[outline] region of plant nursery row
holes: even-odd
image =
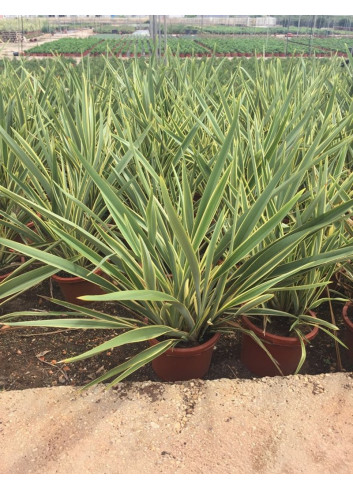
[[[168,34],[202,34],[233,35],[258,35],[262,36],[267,35],[288,35],[308,35],[312,34],[319,37],[337,35],[352,35],[352,32],[348,30],[336,30],[332,28],[316,28],[292,26],[286,27],[279,26],[273,27],[250,27],[217,25],[207,26],[194,25],[176,24],[170,24],[166,26]],[[117,27],[116,26],[105,26],[105,32],[110,32]],[[161,27],[162,33],[164,28],[164,27],[162,23]]]
[[[220,60],[215,57],[183,59],[168,54],[163,60],[155,56],[125,61],[115,57],[85,58],[77,67],[59,56],[41,63],[41,69],[32,70],[26,59],[13,63],[4,59],[0,76],[0,340],[13,331],[29,328],[78,331],[85,335],[106,330],[111,336],[93,347],[88,340],[84,351],[72,357],[63,349],[60,365],[87,361],[133,344],[140,349],[104,371],[100,367],[87,386],[105,381],[111,387],[150,363],[159,379],[173,381],[204,377],[209,368],[215,347],[235,333],[242,335],[240,361],[255,375],[288,375],[300,372],[310,351],[314,351],[319,337],[346,351],[353,367],[353,146],[352,65],[335,58],[328,60],[281,59]],[[36,308],[10,307],[23,293],[35,290],[50,278],[62,295],[49,291]],[[334,303],[343,323],[321,316],[321,306]]]
[[[194,55],[201,56],[209,56],[213,54],[230,57],[238,56],[287,55],[303,55],[314,54],[318,56],[331,56],[335,54],[346,56],[348,44],[346,39],[311,39],[307,37],[288,41],[274,37],[248,36],[237,38],[203,37],[181,38],[169,37],[167,41],[167,48],[174,54],[182,57]],[[135,56],[149,56],[153,50],[153,44],[150,39],[130,36],[118,36],[108,39],[97,37],[83,39],[65,38],[30,48],[24,53],[28,55],[51,56],[58,54],[73,56],[98,55],[107,54],[126,57]],[[163,40],[159,48],[164,55],[165,46]]]

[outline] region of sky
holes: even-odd
[[[353,2],[346,0],[336,0],[332,2],[325,2],[318,0],[295,0],[295,2],[288,2],[281,0],[249,0],[245,2],[241,2],[234,0],[179,0],[175,1],[151,0],[132,0],[128,1],[116,0],[53,0],[49,2],[45,0],[16,0],[16,2],[0,2],[0,15],[66,14],[77,15],[109,15],[113,14],[128,15],[170,15],[174,14],[225,15],[322,15],[353,15]]]

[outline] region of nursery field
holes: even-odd
[[[302,36],[312,34],[317,37],[342,36],[351,36],[353,31],[331,28],[318,28],[291,26],[285,27],[281,26],[271,27],[260,27],[256,26],[248,27],[243,26],[209,25],[200,26],[200,24],[191,23],[190,24],[176,23],[170,23],[167,27],[167,33],[174,35],[183,35],[200,34],[226,36],[250,36],[285,35],[290,34],[291,36],[296,35]],[[111,34],[115,33],[126,34],[133,34],[134,28],[127,25],[105,24],[94,27],[94,32],[101,34]],[[160,25],[162,33],[164,32],[164,24]]]
[[[346,56],[347,48],[352,47],[352,39],[344,37],[340,38],[332,37],[311,39],[307,36],[294,37],[289,40],[282,37],[254,35],[230,36],[211,36],[204,35],[200,36],[167,37],[167,48],[172,54],[184,57],[193,55],[199,57],[212,55],[232,57],[241,56],[289,56],[314,55],[320,57],[338,55]],[[106,54],[125,57],[138,56],[150,56],[153,50],[153,42],[149,38],[127,35],[110,35],[108,39],[104,35],[98,35],[83,39],[65,38],[35,46],[25,51],[25,56],[52,56],[56,54],[68,56],[94,56]],[[165,48],[164,41],[161,46],[161,53],[164,54]]]
[[[0,65],[0,338],[2,371],[0,381],[4,389],[59,385],[93,385],[101,381],[113,386],[124,379],[177,381],[195,378],[232,378],[351,370],[353,366],[353,309],[349,304],[353,297],[353,171],[352,58],[312,59],[299,58],[273,59],[180,58],[169,54],[161,61],[153,54],[150,58],[86,57],[78,64],[59,56],[45,60],[4,60]]]

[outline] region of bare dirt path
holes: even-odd
[[[22,52],[33,47],[41,45],[47,42],[49,42],[63,38],[69,37],[74,38],[85,38],[94,35],[93,29],[86,29],[71,31],[70,30],[65,33],[56,33],[53,35],[49,34],[49,33],[36,36],[37,40],[36,42],[29,42],[29,38],[25,41],[21,43],[18,42],[14,43],[0,43],[0,59],[5,57],[8,58],[12,58],[14,57],[13,53],[21,51],[22,46]]]
[[[106,391],[100,386],[79,395],[74,387],[61,387],[0,392],[0,472],[4,474],[54,473],[169,474],[187,474],[328,473],[353,473],[353,375],[346,372],[314,376],[303,375],[247,380],[235,380],[193,381],[173,384],[148,382],[124,383],[114,390]]]

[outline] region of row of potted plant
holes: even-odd
[[[246,36],[241,38],[212,38],[202,37],[196,38],[196,41],[205,46],[213,52],[221,54],[226,54],[233,56],[240,54],[247,54],[251,56],[257,53],[268,55],[271,54],[308,54],[310,53],[330,55],[336,53],[342,54],[346,52],[345,44],[346,40],[337,39],[331,40],[315,39],[312,41],[308,38],[303,38],[287,41],[285,39],[257,36]]]
[[[351,31],[343,31],[335,30],[330,28],[322,29],[292,26],[286,27],[279,26],[273,27],[245,27],[227,26],[215,25],[213,26],[207,26],[202,29],[202,31],[210,34],[231,35],[267,35],[288,34],[311,35],[320,36],[345,35],[351,35]]]
[[[60,54],[66,54],[75,55],[79,56],[88,54],[89,51],[100,42],[100,39],[95,37],[90,37],[85,39],[71,38],[63,38],[55,41],[49,42],[36,46],[25,51],[25,55],[52,55],[53,53]]]
[[[57,320],[48,311],[36,312],[40,319],[22,319],[34,313],[23,311],[2,317],[2,323],[11,327],[106,328],[118,331],[115,338],[69,361],[77,361],[131,342],[150,342],[143,351],[91,382],[109,381],[112,386],[151,360],[160,378],[171,380],[202,376],[209,365],[211,352],[220,334],[242,332],[251,342],[243,341],[243,361],[256,375],[260,373],[255,360],[266,359],[266,374],[299,372],[305,358],[307,344],[320,330],[336,340],[336,327],[311,312],[323,301],[322,294],[336,268],[347,268],[353,252],[350,216],[352,212],[352,175],[347,163],[353,136],[348,93],[349,75],[334,86],[338,64],[311,67],[303,77],[303,65],[293,62],[289,75],[284,74],[279,65],[256,60],[254,78],[241,66],[229,81],[220,82],[221,65],[211,59],[199,64],[186,64],[175,57],[168,57],[166,65],[153,58],[144,68],[135,60],[122,77],[107,57],[98,82],[91,78],[89,64],[78,74],[67,69],[64,81],[49,76],[44,80],[49,92],[41,98],[37,83],[26,81],[21,85],[26,121],[0,119],[1,169],[12,186],[0,185],[0,196],[34,222],[35,229],[17,228],[21,241],[1,236],[0,245],[28,258],[25,264],[0,283],[0,298],[5,300],[51,275],[70,274],[94,284],[96,293],[80,293],[72,303],[53,300],[70,310]],[[132,314],[122,318],[97,311],[83,301],[117,301]],[[270,342],[275,321],[282,319],[280,338],[289,342],[285,356],[279,357]],[[5,230],[16,230],[17,218],[8,212],[1,221]],[[205,362],[190,374],[182,368],[193,363],[205,349]],[[4,93],[4,110],[11,106],[11,86]],[[191,349],[191,357],[186,361],[184,354]],[[287,367],[283,361],[290,356],[291,364]],[[41,110],[30,101],[37,99]],[[250,343],[250,357],[245,353]]]
[[[169,37],[167,41],[168,47],[174,55],[178,54],[182,57],[194,55],[201,56],[210,56],[212,52],[220,56],[252,56],[256,53],[260,55],[296,55],[313,53],[318,56],[329,55],[336,53],[342,55],[346,52],[345,41],[340,39],[316,39],[312,41],[308,38],[288,42],[283,39],[258,36],[248,36],[239,38],[199,37],[194,39]],[[116,36],[116,39],[102,39],[98,37],[93,37],[85,39],[62,39],[31,48],[24,53],[28,55],[53,56],[53,53],[62,54],[70,56],[78,56],[90,54],[95,55],[105,54],[109,52],[122,56],[147,55],[152,52],[153,48],[151,40],[128,36]],[[160,47],[163,54],[165,49],[164,41]]]

